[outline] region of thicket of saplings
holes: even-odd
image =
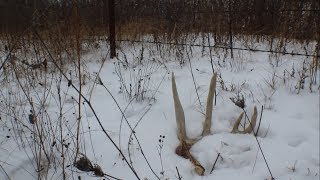
[[[120,0],[115,3],[117,39],[132,39],[146,35],[173,40],[190,33],[196,34],[203,33],[211,33],[216,40],[222,40],[230,34],[240,36],[252,35],[259,39],[264,36],[289,39],[293,39],[301,41],[319,40],[320,34],[319,27],[320,11],[320,2],[316,0],[272,0],[268,1],[260,0],[208,0],[204,1],[170,0],[153,1],[143,0]],[[49,32],[47,31],[55,32],[58,28],[60,33],[69,34],[75,33],[71,27],[73,17],[76,11],[79,18],[81,31],[83,36],[87,37],[106,35],[108,31],[109,18],[108,13],[108,0],[82,0],[72,1],[64,0],[60,1],[48,0],[36,0],[34,1],[10,1],[6,3],[0,4],[0,24],[2,33],[15,33],[20,32],[31,26],[35,27],[39,30]]]

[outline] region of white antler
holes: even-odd
[[[172,88],[173,96],[175,111],[177,127],[177,133],[180,143],[175,150],[176,154],[180,156],[190,160],[194,166],[195,172],[199,175],[204,175],[205,170],[201,164],[197,161],[190,152],[191,147],[203,137],[211,134],[212,117],[213,105],[213,100],[216,88],[217,73],[214,74],[211,79],[207,101],[206,109],[205,120],[203,124],[203,129],[200,138],[192,139],[188,138],[186,132],[185,117],[182,105],[181,104],[177,90],[174,73],[172,73]],[[254,112],[249,123],[250,123],[248,127],[241,131],[239,130],[239,126],[244,114],[244,112],[241,113],[235,123],[231,132],[232,133],[242,133],[240,134],[251,133],[254,129],[256,124],[257,116],[257,109],[254,105]]]
[[[195,168],[195,172],[199,175],[204,175],[205,170],[202,166],[192,155],[189,151],[193,144],[194,144],[198,141],[203,137],[210,134],[210,130],[212,122],[213,97],[215,93],[216,83],[217,74],[215,73],[211,79],[208,96],[206,109],[205,120],[203,124],[203,130],[200,138],[196,139],[189,139],[186,134],[185,117],[182,105],[181,104],[177,90],[174,73],[172,73],[172,87],[173,97],[175,109],[176,121],[178,130],[177,135],[178,133],[178,139],[180,140],[180,144],[179,145],[176,149],[176,154],[180,156],[188,159],[191,161]]]
[[[244,112],[241,113],[238,118],[234,124],[233,128],[231,132],[232,133],[236,133],[245,134],[249,133],[250,134],[254,129],[256,125],[257,115],[257,110],[256,106],[254,106],[254,110],[253,114],[249,123],[249,126],[243,130],[239,130],[239,126],[244,114]]]
[[[213,104],[213,100],[215,92],[216,86],[217,73],[216,73],[212,76],[209,88],[209,93],[208,93],[206,109],[205,120],[203,126],[202,136],[205,136],[210,134],[212,132],[210,132],[212,121],[212,116]]]
[[[185,118],[184,111],[181,104],[177,90],[176,85],[174,73],[172,73],[172,90],[174,102],[175,111],[177,127],[178,129],[178,138],[181,142],[181,140],[185,140],[187,139],[185,123]]]

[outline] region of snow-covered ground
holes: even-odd
[[[84,77],[83,94],[88,99],[106,131],[121,150],[141,179],[157,179],[153,172],[161,179],[179,179],[178,171],[182,179],[241,179],[245,180],[267,179],[271,178],[266,162],[274,178],[287,180],[292,179],[319,179],[319,133],[320,129],[319,118],[319,75],[315,85],[310,85],[310,70],[305,70],[307,77],[303,83],[304,88],[299,90],[303,67],[309,69],[312,57],[284,55],[273,55],[261,52],[234,51],[234,58],[224,57],[225,51],[212,52],[212,60],[209,55],[209,50],[200,47],[175,49],[170,52],[152,45],[127,44],[123,43],[116,59],[103,58],[108,56],[104,50],[108,47],[101,45],[99,49],[91,49],[82,56]],[[35,151],[31,136],[35,125],[29,123],[28,117],[31,107],[21,92],[17,101],[10,98],[12,91],[18,92],[19,86],[13,81],[14,86],[9,83],[1,87],[2,109],[1,114],[0,163],[0,179],[7,179],[6,172],[11,179],[37,179],[35,156]],[[137,179],[117,150],[103,132],[94,114],[87,103],[83,102],[81,107],[80,150],[91,162],[99,165],[106,174],[122,179]],[[171,87],[171,73],[175,73],[178,92],[185,113],[187,134],[190,138],[200,137],[209,85],[213,70],[218,73],[216,101],[213,111],[211,133],[192,146],[190,152],[206,170],[204,176],[197,175],[191,162],[175,154],[175,149],[179,144]],[[49,84],[45,93],[43,88],[37,85],[29,91],[38,112],[42,107],[51,118],[45,117],[54,130],[45,132],[56,132],[56,135],[44,134],[44,141],[48,140],[48,146],[56,140],[50,136],[59,137],[59,105],[57,92],[58,76],[49,76],[52,79],[42,82]],[[62,114],[63,144],[67,144],[64,151],[68,157],[73,157],[75,152],[76,121],[78,112],[78,94],[62,76],[61,90],[63,106]],[[258,125],[261,118],[261,122],[257,138],[267,161],[263,157],[253,134],[236,134],[230,133],[236,119],[242,111],[229,98],[244,97],[247,113],[250,118],[255,105],[258,110]],[[48,151],[56,162],[51,162],[47,179],[62,179],[61,171],[61,142],[58,138],[56,147]],[[103,179],[93,176],[92,172],[83,172],[75,168],[71,158],[65,162],[66,178],[71,179]],[[13,118],[5,103],[24,102],[21,106],[19,123],[15,124]],[[71,64],[66,72],[75,86],[80,86]],[[47,96],[44,105],[35,102],[44,102],[43,98]],[[133,135],[127,123],[135,130]],[[210,172],[216,160],[214,171]],[[18,134],[25,140],[20,141]],[[262,105],[264,109],[261,117]],[[54,164],[60,164],[57,168]]]

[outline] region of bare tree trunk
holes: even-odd
[[[231,56],[232,60],[234,58],[233,53],[233,44],[232,29],[232,14],[231,10],[232,12],[231,4],[231,0],[229,0],[229,40],[230,46]]]
[[[109,19],[109,33],[110,51],[110,58],[112,58],[116,57],[116,51],[115,34],[115,0],[108,0]],[[105,5],[107,5],[107,0],[105,0]]]

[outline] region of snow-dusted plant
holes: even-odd
[[[146,100],[151,99],[152,94],[153,90],[152,83],[152,79],[153,73],[157,71],[160,66],[160,64],[154,62],[152,58],[145,58],[146,51],[144,47],[142,46],[139,54],[132,53],[128,53],[121,50],[121,54],[114,63],[115,73],[119,79],[120,86],[119,89],[119,93],[123,93],[125,97],[129,100],[134,99],[139,102]]]

